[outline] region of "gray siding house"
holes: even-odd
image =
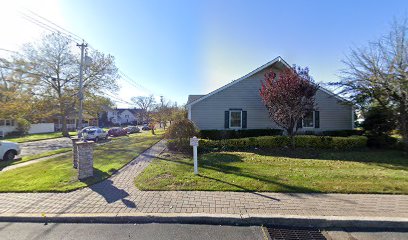
[[[273,122],[269,117],[268,111],[262,102],[259,92],[265,73],[272,71],[278,72],[285,68],[291,67],[280,56],[242,77],[206,95],[189,95],[187,104],[188,112],[188,118],[194,122],[199,129],[204,130],[247,129],[257,129],[280,128],[277,124]],[[313,131],[315,132],[333,130],[348,130],[353,129],[354,115],[353,106],[347,103],[347,101],[339,96],[325,89],[320,87],[316,95],[316,110],[305,116],[298,131]]]

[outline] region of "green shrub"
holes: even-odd
[[[169,139],[176,139],[180,141],[184,139],[190,139],[188,138],[195,136],[193,135],[197,135],[197,130],[193,122],[188,119],[181,119],[176,121],[166,130],[165,137]]]
[[[181,140],[182,141],[171,139],[169,140],[167,140],[166,144],[168,149],[173,151],[184,152],[192,152],[192,148],[189,144],[189,140],[185,139]]]
[[[397,117],[395,113],[392,109],[381,107],[383,106],[371,106],[365,114],[365,119],[362,125],[362,127],[366,130],[370,132],[370,134],[378,136],[388,134],[397,127]]]
[[[200,141],[200,146],[202,150],[210,150],[214,149],[227,150],[233,150],[255,148],[278,148],[290,146],[290,138],[286,136],[261,136],[263,137],[234,139],[212,140],[205,139]],[[304,135],[295,137],[295,146],[301,148],[331,149],[344,150],[358,148],[364,148],[367,144],[367,138],[363,136],[343,137],[317,136],[310,136]]]
[[[234,139],[213,140],[205,139],[200,139],[198,148],[200,152],[223,150],[246,150],[256,148],[266,149],[277,148],[285,148],[290,146],[290,138],[287,136],[260,136],[262,137],[257,137]],[[342,137],[320,136],[313,136],[304,135],[300,136],[295,136],[295,146],[299,148],[326,149],[345,150],[360,148],[363,148],[367,146],[367,138],[363,136]],[[184,152],[192,152],[192,148],[189,144],[188,138],[181,141],[171,140],[167,140],[167,146],[170,150]]]
[[[200,133],[200,137],[204,139],[218,140],[225,139],[232,139],[245,138],[252,137],[265,136],[269,136],[282,135],[283,131],[284,130],[278,129],[247,129],[243,130],[201,130]]]
[[[365,131],[363,130],[333,130],[331,131],[324,131],[323,130],[322,135],[326,136],[341,137],[358,136],[359,136],[363,135]]]
[[[17,124],[16,131],[20,133],[20,135],[24,135],[28,134],[29,130],[31,126],[31,124],[28,120],[21,118],[17,118],[16,121]]]
[[[400,146],[397,146],[397,139],[394,138],[385,134],[379,135],[370,134],[369,136],[368,134],[367,146],[371,148],[400,148]]]

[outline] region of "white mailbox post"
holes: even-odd
[[[194,174],[196,175],[198,174],[198,170],[197,153],[197,148],[199,144],[199,142],[200,138],[199,140],[198,138],[194,136],[193,138],[190,138],[190,146],[193,146],[193,151],[194,167]]]

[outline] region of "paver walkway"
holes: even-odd
[[[395,217],[408,218],[408,196],[404,195],[343,194],[300,194],[278,193],[253,193],[231,192],[185,191],[139,191],[133,184],[134,178],[149,164],[153,157],[157,156],[165,148],[164,141],[161,141],[143,153],[111,178],[87,188],[68,193],[6,193],[0,194],[0,215],[9,215],[19,213],[48,213],[52,214],[73,213],[184,213],[223,214],[238,214],[248,216],[271,215],[325,216],[387,217]]]

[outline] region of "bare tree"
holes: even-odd
[[[141,115],[143,123],[145,121],[149,121],[149,112],[152,111],[155,106],[156,102],[154,96],[152,95],[148,96],[144,96],[132,97],[131,101],[142,110]]]
[[[379,103],[382,107],[395,110],[398,114],[399,124],[405,145],[408,150],[408,23],[406,18],[403,22],[394,21],[391,31],[378,40],[370,43],[364,48],[354,48],[343,62],[347,66],[342,72],[342,78],[340,82],[332,83],[332,85],[339,86],[344,94],[348,96],[357,104],[362,108],[372,103]]]

